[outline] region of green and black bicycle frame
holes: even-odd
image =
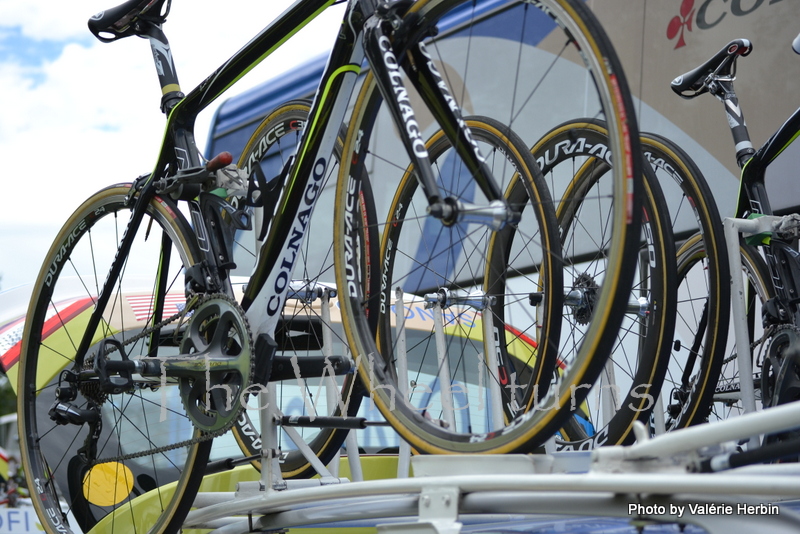
[[[752,52],[752,43],[746,39],[735,39],[702,64],[672,81],[671,88],[680,96],[689,99],[704,93],[710,93],[723,103],[735,146],[737,163],[741,169],[740,188],[734,217],[740,219],[774,215],[765,184],[766,169],[800,134],[800,109],[796,110],[784,123],[758,150],[754,150],[734,86],[737,59]],[[800,383],[796,378],[798,366],[796,329],[800,324],[800,254],[797,250],[798,227],[795,219],[785,221],[783,230],[745,237],[744,243],[758,247],[763,251],[775,296],[763,303],[760,317],[755,316],[755,306],[746,305],[746,324],[752,341],[756,323],[760,320],[766,332],[773,327],[784,325],[791,327],[776,335],[779,329],[774,329],[767,353],[762,362],[761,382],[762,400],[765,407],[798,399]],[[687,362],[682,382],[687,385],[693,366]],[[800,36],[793,45],[796,52],[800,54]],[[701,336],[705,327],[702,321],[697,336]],[[780,386],[780,394],[770,390]]]
[[[738,58],[749,55],[753,48],[748,39],[735,39],[701,65],[677,78],[670,84],[673,91],[684,98],[693,98],[701,94],[710,93],[723,103],[735,145],[737,162],[741,170],[740,191],[735,213],[736,218],[758,217],[764,215],[774,215],[765,186],[766,169],[800,134],[800,109],[796,110],[774,134],[756,151],[753,147],[741,108],[733,86]],[[777,235],[765,236],[758,244],[763,248],[777,298],[766,305],[764,321],[771,324],[800,324],[800,299],[798,293],[800,289],[800,255],[790,242]]]
[[[724,104],[735,146],[737,162],[741,169],[741,182],[735,217],[740,218],[757,217],[763,215],[774,215],[765,186],[765,174],[768,167],[800,134],[800,109],[796,110],[766,142],[757,151],[753,148],[743,114],[733,85],[736,59],[747,54],[753,49],[749,41],[737,40],[728,45],[727,50],[733,52],[724,54],[726,48],[717,55],[722,59],[713,80],[705,84],[706,89]],[[800,325],[800,294],[800,255],[792,242],[774,234],[762,238],[757,244],[763,248],[776,296],[773,300],[765,304],[763,321],[767,324],[791,324]],[[745,52],[734,48],[743,41],[748,45]]]
[[[765,305],[765,315],[763,319],[767,324],[789,324],[800,325],[800,254],[797,250],[795,239],[791,237],[785,238],[774,233],[758,243],[763,249],[775,291],[776,297]],[[800,109],[798,109],[784,123],[742,166],[740,198],[738,203],[736,216],[742,218],[774,214],[765,186],[765,174],[768,167],[800,134]]]
[[[309,123],[293,161],[278,178],[283,187],[278,204],[259,253],[257,263],[241,304],[246,311],[258,300],[265,307],[260,324],[253,325],[255,332],[273,335],[289,285],[278,281],[290,279],[296,257],[296,248],[305,235],[306,223],[317,199],[318,181],[326,172],[350,97],[365,59],[379,81],[385,99],[430,205],[431,213],[450,225],[466,216],[467,207],[439,193],[426,152],[420,149],[419,135],[412,127],[413,116],[399,69],[411,81],[488,198],[489,206],[469,207],[470,219],[502,226],[518,219],[486,166],[451,95],[420,40],[436,33],[435,21],[404,15],[413,2],[405,0],[387,4],[376,0],[349,0],[344,20],[311,108]],[[153,172],[136,180],[129,195],[132,211],[126,230],[76,355],[75,371],[79,373],[104,309],[111,297],[149,203],[156,195],[169,202],[188,201],[195,233],[204,255],[202,262],[188,269],[190,290],[201,292],[232,292],[226,275],[230,264],[224,235],[211,233],[209,215],[212,210],[204,209],[204,186],[212,177],[212,169],[202,161],[193,133],[196,116],[284,42],[337,0],[298,0],[186,96],[181,91],[170,48],[162,27],[169,9],[169,0],[163,0],[146,12],[150,0],[131,0],[90,20],[93,33],[106,42],[133,35],[149,39],[162,92],[161,109],[168,115],[165,136]],[[137,373],[156,375],[182,363],[177,358],[164,369],[163,362],[138,363]],[[156,307],[162,309],[166,289],[160,282],[156,297]],[[126,371],[135,364],[125,362]]]

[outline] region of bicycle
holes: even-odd
[[[628,260],[638,241],[639,150],[633,108],[619,63],[601,29],[581,2],[558,0],[485,5],[457,0],[424,0],[386,4],[365,0],[349,1],[341,29],[294,155],[273,178],[255,166],[244,173],[226,153],[204,162],[193,138],[194,117],[333,0],[299,0],[189,94],[182,93],[162,26],[169,12],[170,0],[131,0],[91,18],[90,30],[106,43],[134,35],[149,38],[159,78],[167,127],[153,170],[130,183],[110,186],[90,197],[66,222],[47,255],[27,314],[18,379],[22,463],[32,485],[32,500],[47,532],[103,530],[170,532],[179,528],[206,471],[212,440],[237,424],[250,395],[273,381],[303,377],[279,373],[275,362],[294,363],[279,352],[298,350],[278,341],[276,331],[302,307],[310,350],[317,324],[312,304],[329,285],[332,263],[346,337],[365,387],[391,423],[418,450],[428,452],[504,452],[533,450],[561,425],[562,410],[531,410],[549,385],[529,383],[520,408],[491,431],[446,429],[406,402],[389,403],[397,384],[386,345],[375,339],[380,324],[386,324],[388,287],[383,287],[377,233],[386,228],[375,216],[386,212],[381,193],[398,186],[378,163],[406,159],[394,169],[415,171],[425,202],[421,214],[463,250],[461,231],[480,229],[480,246],[496,261],[511,237],[527,235],[517,225],[527,214],[538,213],[543,237],[525,245],[541,263],[528,266],[542,281],[524,291],[538,313],[534,331],[561,314],[562,288],[553,286],[558,264],[557,229],[547,226],[548,202],[523,207],[508,198],[475,144],[460,112],[468,99],[471,79],[462,76],[455,85],[448,66],[471,57],[460,44],[490,12],[518,22],[536,20],[566,43],[558,54],[543,54],[550,66],[532,73],[551,90],[560,83],[574,89],[573,76],[594,81],[586,86],[594,95],[567,93],[582,110],[588,103],[608,125],[611,149],[624,164],[614,169],[609,270],[598,292],[584,342],[573,363],[546,392],[563,407],[575,399],[570,385],[594,380],[611,345],[632,276]],[[533,94],[542,84],[516,74],[530,59],[521,56],[496,71],[498,81],[516,90],[517,99],[497,99],[485,113],[509,131],[519,132],[546,95]],[[437,181],[426,152],[421,115],[414,115],[412,99],[427,110],[473,178],[471,191],[450,191]],[[334,182],[333,224],[318,236],[333,259],[317,262],[299,252],[336,161],[335,146],[345,121],[341,167]],[[461,289],[508,289],[504,271],[483,279],[488,268],[477,263],[463,279],[458,270],[445,272],[444,286],[462,299]],[[238,233],[253,235],[258,246],[253,270],[243,287],[232,277]],[[337,450],[345,434],[333,421],[321,441],[309,437],[315,455]],[[481,342],[484,355],[499,355],[505,370],[510,363],[505,344],[488,335]],[[336,364],[346,374],[351,362],[345,355],[316,361],[312,375]],[[543,363],[555,360],[555,340],[539,339],[536,355]],[[437,24],[451,16],[460,21],[450,35],[434,38]],[[499,314],[519,296],[492,295]],[[397,125],[398,137],[375,121],[385,113]],[[517,54],[528,37],[524,25],[516,26]],[[513,339],[519,335],[500,321],[497,327]],[[354,396],[343,386],[342,400]],[[267,459],[277,466],[277,452]]]
[[[725,418],[732,414],[754,410],[759,396],[764,408],[797,400],[797,335],[800,316],[796,296],[799,270],[795,244],[798,233],[798,216],[774,217],[764,182],[766,169],[796,137],[800,127],[800,109],[796,112],[757,150],[753,147],[733,85],[738,58],[746,56],[754,49],[750,40],[737,38],[700,66],[676,78],[671,84],[673,91],[687,99],[706,93],[712,94],[725,105],[736,150],[737,163],[741,169],[741,189],[733,219],[726,219],[726,236],[733,283],[732,288],[735,339],[728,339],[728,350],[717,364],[722,368],[714,385],[713,401],[705,410],[710,410],[709,418]],[[702,248],[688,242],[684,250],[687,265],[706,254]],[[712,332],[718,324],[701,324],[698,335],[705,329]],[[795,52],[800,53],[800,39],[796,39],[793,45]],[[750,354],[757,347],[757,354]]]

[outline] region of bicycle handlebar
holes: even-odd
[[[674,92],[683,98],[690,99],[705,93],[709,90],[707,83],[709,76],[733,76],[735,69],[735,59],[739,56],[746,56],[753,50],[752,42],[746,39],[737,39],[732,41],[721,50],[708,60],[698,67],[674,79],[671,83],[671,87]]]

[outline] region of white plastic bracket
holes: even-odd
[[[394,523],[377,525],[377,533],[396,534],[460,534],[462,525],[458,520],[460,489],[456,486],[432,486],[423,488],[419,495],[419,521],[410,523]]]

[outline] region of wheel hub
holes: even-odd
[[[575,319],[578,324],[585,325],[589,323],[597,300],[597,294],[599,287],[594,278],[594,277],[585,272],[576,277],[570,296],[575,292],[578,296],[572,305],[573,299],[567,298],[568,304],[572,309]]]

